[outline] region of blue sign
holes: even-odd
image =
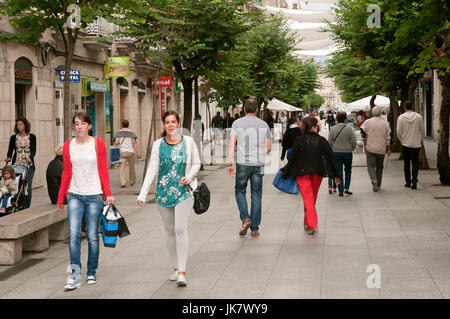
[[[71,70],[70,73],[70,83],[80,83],[80,71],[78,70]],[[60,73],[60,82],[62,82],[63,84],[65,77],[65,70],[61,70]]]

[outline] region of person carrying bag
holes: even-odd
[[[200,168],[201,162],[195,141],[189,136],[179,134],[180,122],[180,117],[176,111],[166,111],[162,118],[164,129],[162,137],[153,143],[150,161],[140,193],[137,199],[137,204],[143,207],[153,179],[157,178],[156,201],[159,210],[165,227],[167,238],[167,246],[174,270],[168,280],[177,281],[177,286],[187,286],[185,275],[188,252],[188,219],[194,205],[194,200],[189,189],[196,190],[198,184],[196,176]]]

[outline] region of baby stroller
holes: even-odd
[[[17,189],[8,200],[8,202],[4,214],[0,214],[0,217],[14,213],[21,210],[25,209],[26,205],[26,197],[25,192],[27,184],[27,178],[28,168],[29,167],[15,164],[11,166],[15,169],[14,170],[16,177]],[[2,178],[1,169],[0,171],[0,179]]]

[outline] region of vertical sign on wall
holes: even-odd
[[[164,114],[166,110],[166,96],[165,91],[166,89],[161,87],[160,90],[161,109],[161,119],[162,119]]]

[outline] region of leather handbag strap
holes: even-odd
[[[333,145],[334,143],[335,142],[342,131],[346,126],[344,125],[342,128],[333,140]]]

